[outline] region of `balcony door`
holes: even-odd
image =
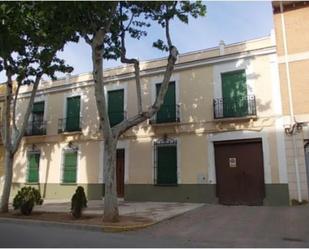
[[[245,70],[241,70],[239,71],[235,71],[221,74],[222,80],[222,86],[223,108],[223,113],[224,117],[240,117],[248,115],[248,109],[247,88]]]
[[[67,105],[66,120],[65,124],[66,131],[76,131],[80,130],[80,96],[74,96],[76,97],[71,97],[67,98]]]
[[[32,135],[42,135],[44,127],[43,128],[44,116],[44,101],[40,101],[42,102],[37,102],[33,104],[32,112],[31,115],[32,113],[31,127],[30,125],[31,130],[32,131],[30,131]]]

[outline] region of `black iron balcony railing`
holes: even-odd
[[[48,122],[41,120],[43,121],[33,121],[29,122],[26,128],[25,135],[26,136],[47,135],[46,134],[46,123]]]
[[[180,122],[180,106],[179,104],[171,105],[165,105],[163,104],[160,109],[153,118],[150,119],[150,124],[155,124],[172,123],[176,123]]]
[[[214,116],[215,119],[228,118],[244,117],[251,116],[256,116],[256,99],[254,95],[249,95],[244,97],[235,99],[235,100],[231,99],[217,98],[213,100]]]
[[[61,119],[58,120],[58,133],[68,132],[81,131],[81,129],[82,117],[78,116],[72,116],[74,117],[69,117]]]

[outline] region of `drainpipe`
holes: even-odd
[[[295,119],[293,105],[292,91],[291,86],[290,71],[288,59],[288,53],[286,36],[285,23],[283,9],[283,3],[284,2],[280,1],[280,8],[281,22],[283,38],[284,51],[286,75],[287,79],[288,91],[289,102],[290,118],[290,123],[291,131],[290,133],[292,137],[293,145],[294,163],[296,176],[298,201],[302,203],[301,190],[300,184],[299,165],[297,153],[297,143],[294,131],[296,131],[296,129],[294,129],[295,125]]]

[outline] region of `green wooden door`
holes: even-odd
[[[175,146],[158,146],[157,151],[157,184],[177,184],[177,147]]]
[[[176,99],[175,86],[175,82],[170,82],[168,88],[167,92],[165,96],[164,101],[159,111],[157,112],[156,117],[156,121],[157,123],[176,122]],[[158,95],[161,85],[162,84],[157,84],[156,87],[156,94]]]
[[[29,154],[28,159],[29,160],[28,163],[28,182],[31,183],[35,183],[39,182],[39,166],[40,154],[36,153],[37,154]]]
[[[63,183],[76,183],[77,162],[77,152],[66,152],[64,155],[63,175]]]
[[[109,91],[108,94],[108,113],[111,127],[123,121],[124,117],[124,91],[122,88],[121,90],[117,90]]]
[[[224,117],[237,117],[246,116],[248,113],[247,87],[246,80],[245,69],[240,71],[237,71],[225,73],[221,75],[222,77],[222,86],[223,108],[223,113]]]
[[[41,135],[43,134],[44,126],[43,128],[44,114],[44,101],[40,101],[42,102],[37,102],[33,104],[32,115],[31,130],[32,128],[32,135]]]
[[[73,97],[67,98],[67,112],[65,130],[68,131],[79,131],[80,129],[80,96],[75,96],[77,97]]]

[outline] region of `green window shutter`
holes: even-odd
[[[67,106],[66,127],[66,131],[76,131],[80,130],[80,96],[75,96],[77,97],[73,97],[67,98]]]
[[[222,85],[223,107],[223,111],[224,117],[237,117],[246,116],[248,113],[247,87],[246,80],[245,69],[240,71],[237,71],[225,73],[221,75],[222,77]]]
[[[33,104],[32,112],[31,131],[32,135],[41,135],[45,132],[43,132],[44,126],[43,128],[44,114],[44,105],[45,105],[44,101],[40,101],[42,102],[37,102]]]
[[[32,113],[44,113],[44,101],[40,101],[42,102],[37,102],[33,104]]]
[[[63,183],[76,183],[77,162],[77,152],[65,152],[64,156],[63,175]]]
[[[117,90],[109,91],[108,94],[108,113],[111,127],[123,121],[124,117],[124,91],[122,88],[121,90]]]
[[[39,166],[40,154],[30,154],[28,157],[28,182],[31,183],[35,183],[39,182]]]
[[[175,86],[175,82],[170,82],[168,88],[167,92],[165,96],[164,101],[159,111],[157,112],[156,117],[156,121],[157,123],[174,122],[176,121],[176,101]],[[156,87],[156,94],[158,95],[161,85],[162,84],[157,84]]]
[[[177,184],[177,146],[158,146],[157,149],[157,184]]]

